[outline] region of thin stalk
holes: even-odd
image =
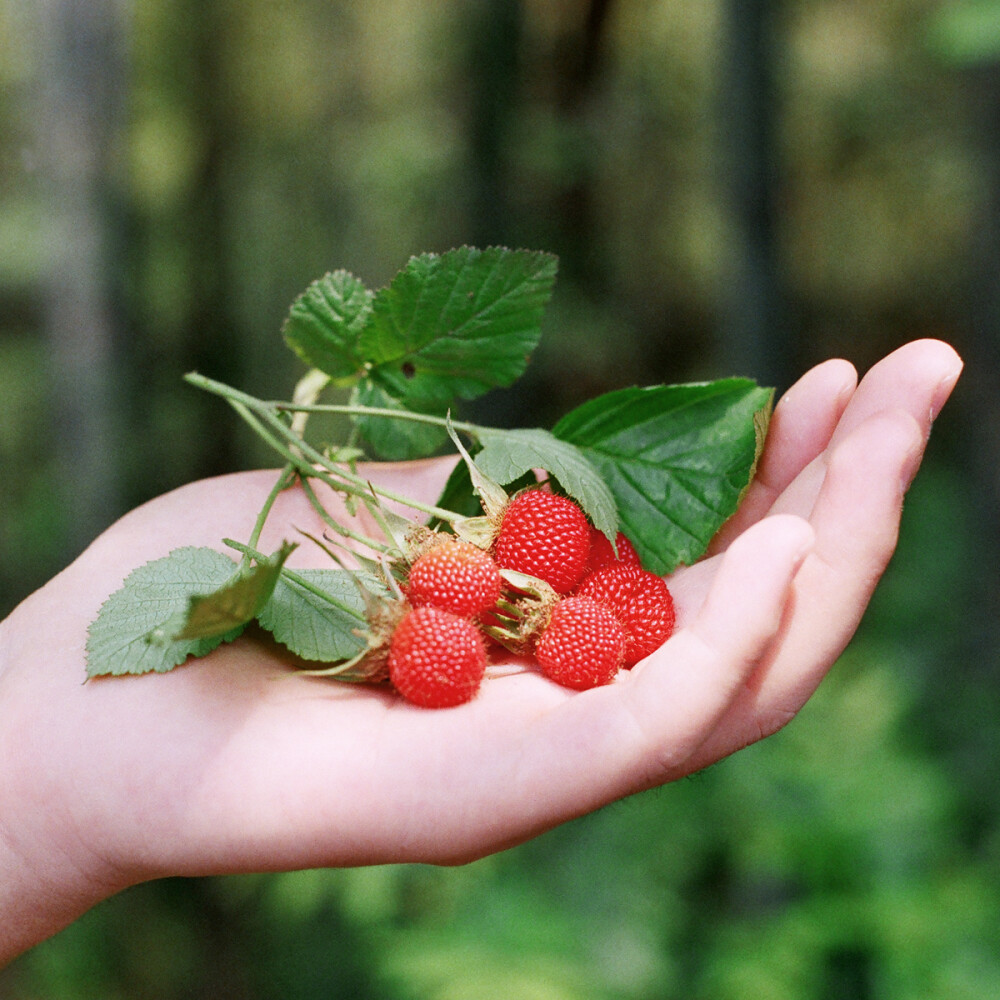
[[[266,404],[257,401],[255,409],[260,417],[289,441],[292,447],[301,450],[311,475],[317,476],[316,464],[328,472],[328,477],[316,476],[338,490],[350,493],[363,499],[370,498],[373,493],[449,523],[456,519],[456,513],[418,501],[378,486],[370,481],[329,462],[324,455],[306,442],[297,437],[285,423],[269,410]]]
[[[452,428],[470,435],[478,439],[484,428],[472,423],[454,420],[449,417],[443,417],[411,411],[400,411],[387,408],[366,406],[355,404],[302,404],[284,401],[260,401],[279,412],[302,413],[331,413],[381,417]]]
[[[309,478],[316,478],[328,485],[331,489],[349,496],[370,497],[370,489],[363,489],[352,484],[343,482],[307,461],[303,455],[293,450],[272,434],[251,409],[235,399],[227,400],[234,409],[262,439],[287,460],[299,473],[300,482],[304,487]],[[331,521],[339,532],[344,533],[348,530],[343,526]],[[370,540],[359,536],[357,540],[364,541],[367,545]],[[324,517],[330,516],[324,510]]]
[[[294,474],[294,467],[289,463],[283,469],[259,512],[248,542],[249,546],[256,547],[268,516],[279,494],[291,484]],[[247,566],[252,557],[245,552],[241,561],[241,567]]]
[[[391,547],[377,542],[373,539],[354,531],[334,519],[325,509],[306,479],[301,479],[301,485],[310,503],[321,518],[328,526],[339,534],[361,543],[374,550],[384,554],[389,554],[393,551]]]
[[[286,567],[282,567],[282,574],[297,585],[341,611],[363,623],[367,622],[365,615],[354,608],[315,585],[295,571]],[[225,537],[223,543],[239,552],[246,558],[254,559],[260,561],[268,557],[253,547]]]
[[[451,523],[456,520],[457,514],[434,505],[423,503],[378,486],[331,463],[317,450],[297,436],[275,413],[272,405],[233,388],[195,373],[190,373],[184,377],[190,383],[225,398],[255,430],[262,438],[304,474],[317,477],[335,489],[362,497],[368,496],[373,492],[386,499],[394,501],[438,519]],[[261,425],[261,421],[288,441],[291,449],[280,444]],[[314,466],[319,465],[327,472],[326,476]],[[386,412],[398,416],[394,410]]]

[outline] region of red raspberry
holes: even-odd
[[[450,536],[445,536],[414,561],[409,571],[406,588],[407,595],[414,606],[428,605],[470,618],[494,606],[500,597],[502,582],[498,567],[489,554],[472,543]]]
[[[577,593],[601,602],[611,609],[623,624],[628,638],[625,654],[625,666],[630,667],[658,648],[673,633],[675,618],[673,599],[665,582],[656,574],[622,563],[614,563],[585,578],[579,587]]]
[[[590,527],[582,511],[574,501],[543,489],[530,489],[515,495],[505,509],[494,547],[494,555],[499,566],[536,577],[548,583],[557,593],[566,594],[579,582],[585,570],[590,546]]]
[[[626,641],[625,631],[611,610],[588,597],[570,596],[562,599],[554,606],[548,623],[536,643],[535,656],[540,667],[549,678],[566,687],[582,690],[609,683],[622,666]]]
[[[390,680],[402,696],[415,705],[430,708],[450,707],[469,701],[477,693],[485,672],[486,660],[485,645],[480,631],[470,620],[431,606],[410,609],[394,629],[389,645],[388,663]]]
[[[607,565],[617,562],[641,567],[639,556],[629,539],[620,530],[617,534],[615,543],[618,553],[616,558],[615,551],[605,533],[591,526],[590,543],[590,550],[585,575],[593,573]]]

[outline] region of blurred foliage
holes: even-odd
[[[719,324],[737,242],[726,186],[723,39],[729,7],[721,2],[485,0],[429,4],[160,0],[89,5],[121,20],[107,44],[127,68],[94,89],[109,139],[90,152],[96,222],[102,227],[108,355],[93,354],[115,391],[82,400],[112,428],[95,473],[115,485],[100,511],[84,510],[61,403],[75,388],[50,311],[64,197],[51,165],[63,149],[51,93],[62,67],[51,18],[75,6],[67,0],[33,6],[0,0],[0,459],[0,602],[6,610],[63,565],[86,540],[73,526],[108,523],[128,507],[193,477],[271,461],[224,411],[180,382],[191,367],[266,396],[286,396],[300,370],[277,333],[290,301],[316,276],[342,266],[377,287],[415,252],[500,242],[558,252],[562,267],[544,341],[523,384],[481,403],[477,416],[507,424],[548,424],[585,397],[624,385],[720,376],[737,353]],[[944,419],[906,509],[900,550],[853,647],[789,730],[687,781],[613,806],[496,857],[452,871],[413,866],[155,883],[113,898],[0,974],[0,994],[13,1000],[371,997],[404,1000],[634,998],[959,1000],[1000,995],[1000,843],[995,763],[998,732],[995,493],[971,459],[971,441],[996,442],[989,419],[960,398]],[[997,167],[980,138],[982,83],[955,66],[988,66],[997,51],[995,2],[805,0],[772,5],[778,279],[786,305],[787,372],[839,353],[863,367],[913,335],[942,335],[970,354],[994,356],[997,329],[970,330],[972,257],[995,197]]]

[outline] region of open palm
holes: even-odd
[[[932,421],[957,379],[961,362],[946,344],[924,340],[905,346],[874,367],[860,384],[847,362],[829,361],[806,374],[779,402],[755,483],[705,559],[670,578],[678,612],[678,631],[661,649],[610,686],[577,694],[557,687],[531,669],[503,671],[470,704],[436,712],[411,707],[387,691],[299,675],[265,634],[249,635],[169,674],[83,682],[85,630],[102,602],[132,568],[182,545],[220,546],[221,537],[246,538],[277,473],[261,470],[197,482],[152,501],[112,526],[72,565],[13,612],[0,635],[0,960],[50,934],[101,898],[135,882],[155,877],[408,861],[458,863],[503,848],[613,800],[692,772],[778,729],[796,714],[850,639],[895,545],[903,494],[918,465]],[[452,463],[430,462],[368,467],[370,478],[419,498],[434,499]],[[280,496],[260,544],[267,551],[301,530],[322,531],[305,497],[293,489]],[[323,553],[304,544],[293,555],[291,565],[322,565]]]

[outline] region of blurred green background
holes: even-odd
[[[127,508],[194,477],[271,462],[223,405],[181,383],[190,368],[269,397],[287,396],[300,370],[278,336],[290,300],[324,271],[343,266],[377,288],[415,252],[497,243],[556,251],[562,264],[541,350],[520,386],[477,403],[478,415],[506,425],[547,425],[580,400],[616,387],[744,374],[783,389],[811,363],[839,354],[863,368],[915,336],[940,336],[958,346],[968,366],[907,503],[899,552],[854,643],[801,717],[779,735],[684,782],[607,808],[519,848],[456,870],[414,866],[152,883],[122,894],[0,972],[0,996],[14,1000],[373,997],[388,1000],[672,1000],[978,1000],[1000,996],[998,527],[1000,290],[1000,1],[727,0],[370,0],[355,5],[314,0],[0,0],[0,611],[7,612]]]

